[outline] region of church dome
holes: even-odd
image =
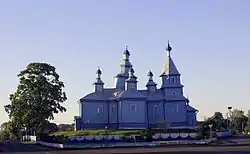
[[[147,76],[152,77],[153,75],[152,71],[150,70],[147,75]]]
[[[96,74],[102,74],[101,70],[100,69],[99,67],[96,72]]]

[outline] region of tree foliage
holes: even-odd
[[[205,121],[206,126],[207,125],[211,124],[213,125],[212,129],[215,131],[225,131],[227,128],[227,121],[223,116],[221,112],[215,112],[213,116],[207,119],[207,121]]]
[[[212,124],[213,126],[212,125],[212,130],[213,132],[220,131],[226,131],[227,127],[227,119],[224,118],[221,112],[215,112],[214,115],[208,118],[200,124],[200,127],[198,131],[198,137],[203,138],[209,138],[210,134],[210,129],[209,125]],[[213,135],[215,135],[214,133]]]
[[[5,122],[1,124],[0,129],[1,130],[7,130],[8,126],[8,122]]]
[[[245,128],[245,131],[249,133],[250,133],[250,110],[248,110],[248,114],[247,115],[248,119],[247,124]]]
[[[34,131],[38,131],[41,126],[47,123],[47,120],[54,120],[54,114],[61,112],[65,112],[66,108],[61,105],[67,98],[65,92],[63,92],[64,84],[63,82],[59,80],[59,76],[56,72],[54,67],[49,64],[45,63],[30,63],[25,70],[21,71],[18,75],[19,79],[19,84],[15,93],[10,94],[10,99],[11,103],[5,106],[5,109],[8,114],[13,126],[18,130],[25,128],[33,129]]]
[[[244,111],[238,109],[234,109],[232,112],[231,118],[233,127],[233,130],[237,133],[243,132],[245,127],[247,126],[248,117],[245,114],[244,116]]]
[[[0,133],[0,142],[2,142],[6,140],[9,140],[10,136],[8,132],[5,130],[1,130]]]

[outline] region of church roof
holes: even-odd
[[[148,90],[139,90],[139,92],[143,94],[145,96],[147,96],[147,100],[149,101],[152,100],[156,100],[154,101],[159,100],[161,100],[165,97],[164,96],[161,89],[158,89],[154,92],[148,92]]]
[[[115,94],[114,96],[115,92],[119,91],[119,90],[115,88],[112,88],[108,89],[104,89],[103,92],[93,92],[89,94],[88,94],[79,100],[107,100],[111,98],[114,98],[115,96]]]
[[[161,75],[179,75],[179,73],[176,66],[175,65],[170,55],[168,55],[165,62]]]
[[[123,91],[120,95],[119,97],[122,98],[148,98],[146,96],[141,93],[137,90],[130,89],[130,90]]]
[[[187,105],[187,111],[194,112],[198,111],[198,110],[194,108],[189,105]]]
[[[82,100],[80,101],[87,100],[101,100],[99,101],[111,100],[121,98],[146,98],[149,100],[160,100],[164,98],[164,96],[161,90],[162,89],[158,89],[154,92],[150,93],[149,94],[147,90],[129,90],[123,91],[115,88],[112,88],[108,89],[104,89],[103,92],[95,92],[88,94],[79,100]]]
[[[177,68],[174,63],[171,57],[171,52],[172,48],[169,43],[168,41],[168,46],[166,50],[167,50],[167,55],[168,53],[163,69],[161,75],[180,75],[177,69]]]
[[[80,99],[81,101],[86,100],[97,100],[101,101],[112,100],[122,98],[147,98],[147,100],[161,100],[165,98],[164,94],[162,90],[163,89],[156,89],[156,91],[154,92],[148,92],[148,90],[132,90],[134,89],[124,91],[119,89],[113,88],[109,88],[107,89],[103,89],[103,92],[95,92],[91,93]],[[170,101],[174,101],[177,99],[174,97],[168,97],[167,100]],[[190,106],[188,106],[188,110],[193,111],[198,111]],[[179,100],[186,100],[186,99],[183,95],[181,99],[180,97],[176,98]]]

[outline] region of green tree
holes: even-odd
[[[5,122],[1,124],[0,129],[1,130],[7,130],[8,126],[8,122]]]
[[[233,127],[233,131],[237,132],[235,133],[240,133],[244,131],[244,129],[247,125],[248,117],[244,115],[244,111],[238,109],[234,109],[232,112],[231,117]]]
[[[8,132],[5,130],[1,130],[0,133],[0,142],[2,142],[6,140],[9,140],[10,136]]]
[[[245,126],[245,131],[248,133],[250,133],[250,110],[248,110],[247,119],[248,117],[246,128]]]
[[[7,122],[5,122],[1,124],[0,129],[0,141],[9,140],[10,136],[10,133],[8,131],[8,127],[9,123]]]
[[[19,131],[25,128],[37,132],[35,133],[40,133],[42,131],[41,126],[47,123],[47,120],[54,120],[54,114],[61,112],[65,112],[66,108],[62,106],[62,103],[67,100],[65,92],[63,92],[64,84],[63,82],[59,80],[59,76],[56,71],[55,67],[49,64],[45,63],[30,63],[25,70],[21,71],[18,75],[19,79],[19,84],[15,93],[10,94],[10,99],[11,103],[5,106],[5,109],[9,116],[12,125],[15,126],[15,131]]]
[[[213,125],[212,129],[215,131],[226,131],[227,124],[226,121],[227,123],[226,118],[225,120],[221,112],[215,112],[213,116],[207,119],[208,120],[203,123],[206,125],[212,124]]]

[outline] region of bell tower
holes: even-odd
[[[181,76],[179,72],[172,59],[171,54],[172,48],[168,41],[168,45],[166,49],[167,51],[167,55],[166,59],[162,72],[160,76],[162,79],[162,83],[161,88],[164,90],[165,94],[166,97],[170,97],[178,99],[179,98],[183,98],[183,85],[181,84],[180,77]]]
[[[137,81],[138,83],[137,78],[134,74],[134,69],[131,67],[129,71],[129,77],[126,81],[127,83],[127,90],[137,90]]]
[[[129,60],[130,54],[130,53],[127,48],[127,45],[126,48],[122,55],[122,61],[120,65],[120,71],[115,78],[116,78],[116,80],[115,84],[116,88],[121,90],[125,90],[126,80],[129,76],[129,71],[131,67],[132,69],[132,66]]]
[[[95,92],[102,92],[103,91],[104,83],[101,79],[101,75],[102,73],[99,67],[98,68],[96,72],[97,77],[96,78],[96,82],[93,83],[93,84],[95,87]]]
[[[152,70],[149,71],[147,77],[148,75],[149,79],[146,85],[148,92],[151,92],[149,93],[154,92],[155,92],[157,88],[156,86],[158,85],[153,81],[153,73],[150,71]]]

